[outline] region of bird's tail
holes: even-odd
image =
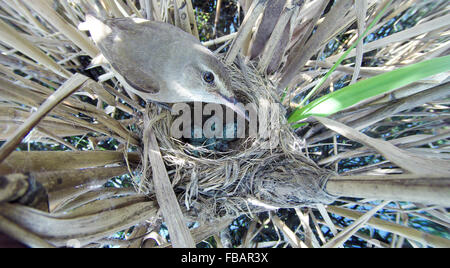
[[[87,13],[85,22],[81,23],[78,28],[82,31],[89,31],[91,35],[92,38],[96,44],[98,44],[107,36],[112,32],[112,30],[104,21],[100,19],[95,15],[91,13]]]
[[[109,26],[105,24],[103,19],[99,16],[102,12],[82,1],[80,2],[85,8],[85,21],[78,25],[78,29],[81,31],[89,31],[92,38],[97,45],[109,34],[113,31]],[[87,70],[108,63],[103,54],[99,54],[92,60],[90,65],[85,69]],[[98,7],[99,5],[95,6]]]

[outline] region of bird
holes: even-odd
[[[202,45],[199,40],[192,35],[168,23],[152,21],[138,18],[114,18],[104,20],[90,14],[86,14],[86,24],[92,38],[102,53],[101,57],[107,60],[111,66],[113,72],[121,84],[128,90],[146,100],[164,103],[195,102],[214,103],[224,105],[230,108],[240,115],[248,119],[244,109],[240,106],[232,88],[230,75],[226,67],[212,51]]]

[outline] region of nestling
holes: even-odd
[[[229,75],[225,66],[211,51],[206,48],[193,36],[172,25],[165,23],[132,18],[119,18],[102,21],[91,15],[87,15],[86,22],[92,37],[106,59],[111,65],[118,79],[126,89],[136,94],[146,100],[169,103],[186,102],[201,102],[222,104],[228,106],[239,114],[245,117],[245,112],[236,105],[236,100],[233,94]]]

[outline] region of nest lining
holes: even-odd
[[[227,66],[232,79],[232,86],[242,102],[255,104],[259,109],[263,105],[277,103],[280,113],[268,112],[265,117],[277,116],[276,127],[269,127],[269,139],[260,137],[248,137],[234,141],[234,148],[224,152],[173,138],[170,133],[170,127],[175,119],[169,111],[158,109],[155,105],[147,108],[148,122],[142,122],[141,129],[143,134],[144,126],[151,127],[154,131],[173,186],[181,207],[185,209],[185,213],[191,220],[205,222],[224,217],[234,218],[243,214],[250,214],[280,208],[288,208],[332,203],[336,198],[324,192],[326,181],[334,172],[319,167],[302,153],[303,141],[292,132],[285,119],[285,113],[274,94],[275,90],[271,83],[258,73],[255,67],[247,66],[244,71],[233,64]],[[140,189],[150,194],[153,188],[151,179],[146,179]],[[152,178],[150,169],[143,170],[144,178]]]

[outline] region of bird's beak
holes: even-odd
[[[244,118],[248,121],[250,121],[248,116],[242,104],[239,104],[235,98],[233,97],[227,97],[220,94],[220,97],[224,100],[224,104],[235,112],[240,116]]]

